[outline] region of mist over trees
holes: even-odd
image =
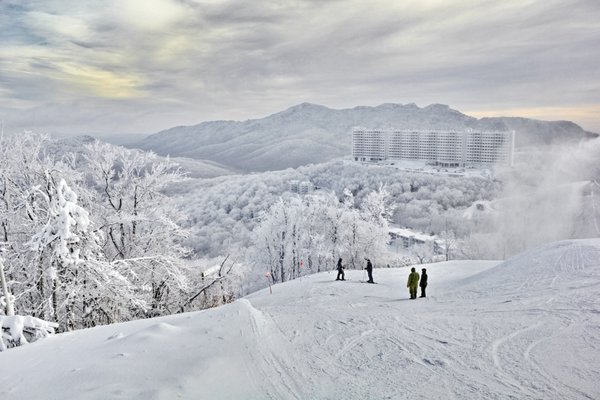
[[[502,259],[519,253],[542,244],[565,239],[600,237],[600,138],[572,144],[565,144],[527,149],[516,154],[515,168],[500,171],[496,176],[502,183],[501,189],[491,204],[490,212],[483,212],[479,221],[474,221],[469,244],[473,251],[468,256],[476,257],[480,254],[488,254],[495,258]]]

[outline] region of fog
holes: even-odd
[[[498,252],[497,256],[504,258],[541,244],[559,240],[600,236],[600,138],[574,143],[567,143],[551,146],[525,149],[516,153],[515,167],[510,170],[498,171],[497,177],[503,181],[503,188],[495,203],[496,213],[493,223],[497,229],[496,241]]]

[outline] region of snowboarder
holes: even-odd
[[[367,283],[374,283],[373,279],[372,272],[373,267],[371,262],[370,259],[367,259],[367,265],[365,269],[366,269],[368,274],[368,278]]]
[[[410,295],[410,299],[416,299],[417,293],[417,289],[419,282],[419,275],[416,271],[414,267],[412,269],[411,267],[411,272],[409,275],[408,279],[407,286],[409,289]]]
[[[423,267],[419,285],[421,289],[421,293],[420,298],[425,298],[426,296],[427,279],[428,277],[426,273],[426,269],[424,268]]]
[[[345,280],[344,268],[342,262],[342,258],[340,257],[337,264],[337,268],[338,274],[336,280]]]

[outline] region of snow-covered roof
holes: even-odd
[[[394,227],[390,227],[389,232],[397,235],[398,236],[407,237],[411,237],[418,240],[425,241],[432,241],[438,238],[434,235],[430,235],[420,232],[416,231],[406,228]]]

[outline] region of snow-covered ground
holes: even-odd
[[[553,243],[502,263],[486,261],[455,261],[427,266],[430,284],[427,299],[409,300],[405,284],[409,269],[374,269],[375,285],[362,283],[364,271],[347,271],[348,282],[336,282],[333,271],[274,286],[272,295],[267,289],[222,307],[200,312],[126,323],[63,334],[0,354],[0,399],[424,399],[600,399],[600,239]]]
[[[488,168],[464,167],[443,167],[431,165],[424,161],[410,160],[385,160],[387,161],[375,162],[358,162],[366,166],[381,167],[392,167],[405,172],[435,175],[444,175],[458,177],[474,177],[488,179],[493,177],[493,171]]]

